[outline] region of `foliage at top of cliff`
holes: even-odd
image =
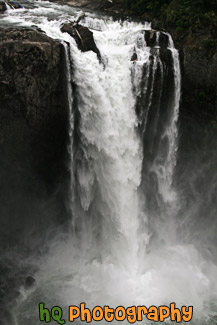
[[[150,17],[157,18],[166,25],[176,29],[176,33],[177,32],[180,39],[184,38],[191,32],[198,32],[206,30],[211,36],[207,39],[207,46],[216,46],[217,34],[217,0],[116,0],[117,2],[121,2],[125,8],[127,10],[131,13],[134,13],[140,16],[145,15],[150,15]]]

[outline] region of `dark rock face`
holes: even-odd
[[[217,142],[217,58],[217,52],[215,51],[209,53],[203,48],[185,46],[180,50],[182,66],[182,99],[180,109],[180,115],[179,124],[180,128],[179,149],[179,157],[177,167],[177,174],[185,175],[187,167],[191,170],[195,169],[198,164],[202,160],[201,156],[207,152],[211,147],[216,148]],[[207,159],[209,164],[212,154],[211,152]],[[183,181],[187,181],[187,177],[183,176]]]
[[[180,144],[184,147],[196,146],[200,147],[207,134],[208,133],[213,132],[217,135],[217,56],[217,52],[208,53],[203,49],[194,48],[190,50],[189,48],[184,48],[182,58],[183,71],[182,94],[182,103],[180,111],[180,119],[181,123],[180,126],[183,131]],[[196,128],[193,133],[188,131],[192,129],[190,125],[197,125],[197,130]]]
[[[9,6],[13,9],[18,9],[23,8],[23,6],[17,2],[15,1],[9,1],[7,2]]]
[[[20,238],[25,235],[33,238],[39,229],[43,233],[52,222],[63,222],[66,215],[64,200],[68,175],[66,166],[68,137],[68,111],[65,92],[64,49],[60,43],[51,39],[44,34],[36,30],[14,29],[0,30],[0,159],[0,181],[1,185],[0,194],[0,238],[5,240],[0,245],[7,245],[8,240],[12,245],[13,239]]]
[[[133,53],[132,58],[131,56],[131,61],[137,61],[138,59],[137,53]]]
[[[161,32],[159,36],[159,44],[161,48],[166,49],[169,45],[169,38],[167,34],[163,32]]]
[[[0,13],[6,11],[7,10],[5,2],[1,1],[0,2]]]
[[[155,45],[156,41],[156,31],[152,30],[148,30],[146,31],[145,32],[145,40],[148,47],[153,47]]]
[[[169,45],[169,40],[168,36],[165,32],[161,32],[154,30],[146,30],[144,33],[145,40],[148,47],[153,47],[157,45],[162,49],[167,49]],[[158,40],[157,37],[157,32],[158,34]],[[156,44],[157,43],[159,44]]]
[[[95,43],[93,36],[93,34],[88,28],[81,25],[74,23],[70,23],[72,24],[65,24],[61,27],[61,31],[64,32],[66,32],[72,36],[75,40],[79,49],[84,52],[88,51],[92,51],[96,53],[99,60],[101,59],[101,57],[100,52]]]
[[[182,82],[183,90],[183,104],[189,102],[191,109],[189,112],[189,117],[194,111],[197,115],[203,113],[211,118],[215,115],[217,118],[217,105],[216,107],[217,99],[217,51],[215,46],[209,46],[209,40],[211,36],[207,31],[201,31],[201,33],[191,33],[185,41],[184,43],[178,43],[177,45],[180,50],[180,55],[182,64],[183,84]]]

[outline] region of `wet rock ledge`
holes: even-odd
[[[91,51],[95,52],[96,53],[99,60],[101,60],[101,57],[100,52],[95,43],[94,37],[93,36],[93,32],[91,31],[86,27],[81,25],[76,22],[72,23],[63,24],[60,30],[64,33],[67,33],[72,37],[74,38],[78,47],[82,52]]]

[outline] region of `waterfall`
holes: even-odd
[[[130,275],[134,278],[135,294],[138,290],[139,281],[145,284],[148,280],[148,274],[144,275],[144,268],[150,237],[150,229],[148,229],[148,212],[142,199],[147,200],[142,191],[142,183],[145,171],[143,164],[146,159],[143,141],[147,142],[148,146],[153,147],[153,140],[156,136],[154,146],[159,149],[153,151],[151,169],[156,175],[158,182],[158,189],[164,203],[168,201],[173,193],[172,180],[176,162],[177,140],[177,123],[179,112],[181,77],[178,51],[175,49],[170,35],[158,32],[152,31],[149,24],[142,26],[138,24],[126,22],[121,24],[110,20],[102,20],[89,17],[83,19],[82,24],[92,29],[96,44],[99,49],[104,64],[100,63],[94,52],[81,53],[71,38],[71,62],[73,62],[73,81],[76,86],[76,94],[77,111],[79,122],[76,133],[78,137],[72,163],[75,174],[73,178],[74,185],[73,200],[74,206],[73,225],[85,257],[87,249],[96,261],[91,267],[92,272],[102,272],[100,264],[107,265],[108,269],[115,265],[122,270],[126,267]],[[170,55],[169,64],[170,74],[168,74],[168,63],[164,57],[165,52]],[[151,140],[147,133],[148,128],[154,127]],[[170,83],[170,96],[166,92],[166,86]],[[154,35],[152,42],[148,39],[148,35]],[[140,115],[135,108],[139,105],[141,111]],[[169,97],[165,102],[162,97]],[[154,114],[154,121],[149,117]],[[131,280],[127,278],[128,286]],[[163,126],[160,119],[164,119]],[[162,156],[162,146],[164,151]]]
[[[66,71],[67,91],[68,104],[69,114],[69,136],[70,142],[69,140],[68,150],[70,158],[70,175],[71,179],[70,181],[70,185],[69,204],[68,202],[70,213],[71,211],[71,215],[73,214],[74,190],[74,185],[73,187],[74,180],[74,176],[73,178],[74,173],[73,166],[73,142],[74,122],[73,101],[72,77],[72,73],[70,55],[70,47],[67,43],[63,41],[62,43],[64,48],[65,57]]]
[[[9,6],[7,2],[5,2],[5,3],[7,10],[7,11],[16,9],[14,8]]]
[[[75,47],[71,53],[74,64],[74,82],[77,88],[77,100],[80,119],[79,134],[79,142],[73,162],[76,173],[76,195],[74,213],[76,227],[81,234],[83,244],[89,237],[89,245],[93,245],[96,239],[103,246],[100,253],[101,259],[109,258],[125,265],[132,264],[134,271],[138,270],[138,251],[147,247],[141,247],[141,242],[138,238],[138,230],[141,222],[142,206],[140,199],[139,189],[142,179],[142,162],[144,158],[142,151],[142,138],[138,131],[138,124],[143,122],[143,135],[149,122],[149,112],[153,105],[158,72],[162,78],[163,62],[161,58],[160,33],[154,31],[156,38],[155,43],[150,47],[146,42],[146,31],[150,34],[150,25],[143,26],[145,28],[141,33],[141,26],[126,22],[121,25],[116,22],[93,19],[89,17],[84,19],[83,24],[93,30],[96,43],[105,62],[105,67],[100,63],[94,53],[82,54]],[[168,143],[164,157],[157,162],[159,158],[159,151],[155,154],[152,168],[156,174],[158,179],[159,191],[164,201],[170,200],[173,193],[172,184],[173,173],[176,162],[177,140],[177,123],[179,110],[181,79],[178,51],[175,49],[170,35],[166,34],[167,48],[171,53],[172,59],[173,90],[172,99],[168,104],[168,117],[156,146],[161,146],[166,137]],[[145,96],[144,107],[140,104],[143,116],[136,116],[136,103],[142,92]],[[147,229],[144,229],[145,237],[142,243],[148,242],[149,235]],[[158,105],[158,118],[164,108]],[[88,236],[85,230],[87,226],[91,230]],[[158,104],[161,104],[161,87]],[[117,244],[120,250],[117,255]],[[159,84],[163,88],[163,81]],[[134,54],[136,59],[132,60]]]
[[[177,142],[178,132],[177,125],[179,114],[179,108],[181,93],[181,75],[179,57],[179,52],[175,49],[173,41],[170,35],[167,34],[169,39],[168,49],[171,51],[173,64],[174,84],[174,89],[173,100],[171,104],[172,109],[171,114],[168,125],[166,131],[161,137],[168,137],[168,142],[169,146],[166,158],[164,162],[163,168],[159,171],[160,185],[160,190],[162,194],[165,201],[173,199],[175,194],[171,187],[172,185],[174,170],[176,163],[177,146]]]
[[[38,325],[38,315],[34,314],[35,303],[39,298],[50,306],[59,304],[66,311],[68,305],[86,302],[90,308],[96,305],[126,306],[139,305],[168,305],[174,301],[179,305],[195,305],[195,316],[203,320],[206,302],[210,300],[210,288],[215,282],[216,267],[212,265],[207,269],[205,261],[191,239],[185,242],[180,240],[178,234],[184,212],[181,208],[181,200],[174,182],[178,145],[178,125],[181,90],[181,75],[179,54],[169,33],[152,30],[151,24],[128,21],[121,21],[89,13],[79,23],[93,31],[93,37],[100,54],[100,59],[94,51],[81,52],[72,36],[61,31],[61,26],[77,19],[81,12],[77,9],[41,1],[36,8],[31,8],[24,14],[10,12],[9,24],[30,27],[36,25],[50,37],[60,40],[64,47],[66,78],[66,92],[68,100],[69,122],[69,143],[68,147],[70,179],[69,198],[65,198],[72,216],[69,233],[60,234],[51,241],[49,254],[39,257],[40,262],[34,260],[37,270],[35,275],[37,286],[31,291],[22,290],[17,309],[17,324]]]
[[[95,41],[107,63],[104,67],[98,60],[94,53],[81,54],[74,49],[73,59],[75,66],[74,82],[77,86],[77,99],[80,116],[80,141],[77,156],[76,173],[79,210],[84,212],[84,218],[82,234],[87,235],[84,230],[88,224],[93,237],[92,242],[97,238],[102,244],[100,254],[102,259],[108,258],[124,265],[131,265],[136,272],[137,266],[137,253],[138,249],[137,232],[139,222],[138,217],[138,196],[137,189],[140,184],[142,156],[140,138],[136,131],[137,119],[135,111],[135,97],[132,90],[131,81],[131,55],[137,35],[137,28],[128,28],[112,23],[107,29],[103,21],[103,30],[94,32]],[[88,22],[92,27],[94,22],[89,19]],[[117,27],[121,28],[117,35]],[[77,220],[81,223],[82,219]]]

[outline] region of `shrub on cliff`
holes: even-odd
[[[215,0],[172,0],[115,0],[117,1],[121,1],[125,9],[140,15],[147,13],[151,14],[151,16],[159,18],[166,22],[168,26],[168,24],[176,28],[177,32],[184,35],[186,33],[190,30],[194,32],[205,28],[209,29],[213,39],[217,38],[217,1]]]

